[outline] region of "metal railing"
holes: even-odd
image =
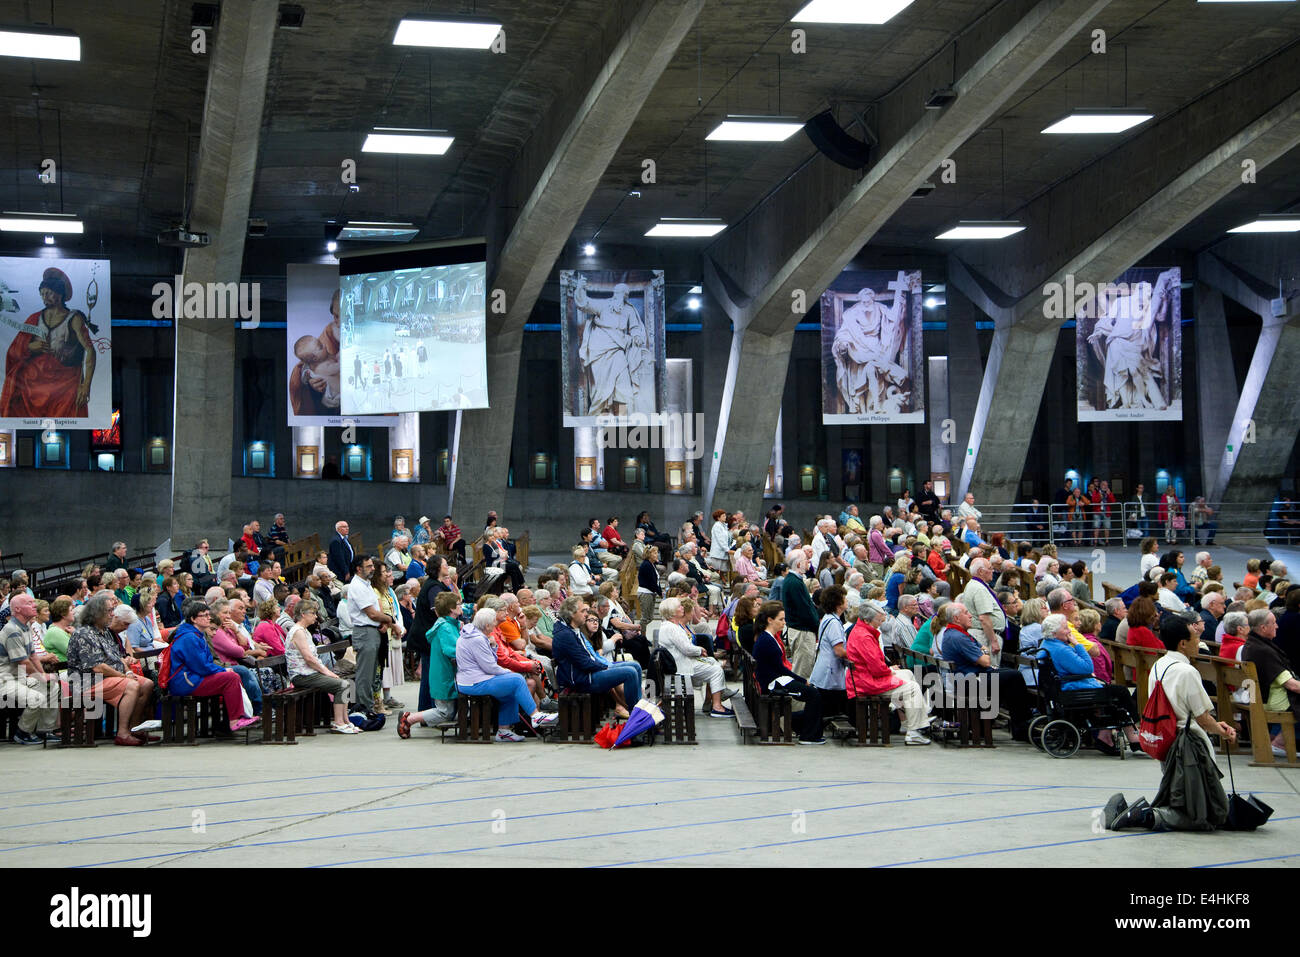
[[[1177,544],[1191,547],[1213,544],[1221,540],[1284,545],[1300,544],[1300,504],[1276,501],[1251,503],[1206,503],[1209,512],[1198,512],[1192,503],[1181,503],[1171,522],[1168,511],[1162,522],[1159,502],[1145,502],[1145,518],[1137,502],[1110,503],[1108,513],[1081,509],[1073,512],[1065,505],[1021,503],[997,506],[978,506],[980,528],[984,538],[1001,531],[1009,542],[1028,541],[1036,545],[1049,543],[1062,547],[1136,546],[1143,538],[1152,537],[1162,544]],[[956,517],[957,506],[948,506]]]

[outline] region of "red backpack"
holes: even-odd
[[[1173,743],[1178,730],[1178,724],[1171,704],[1163,688],[1162,681],[1158,678],[1154,691],[1149,697],[1143,712],[1139,728],[1139,742],[1142,750],[1156,760],[1163,761]]]
[[[157,684],[162,689],[166,689],[171,676],[171,657],[172,645],[168,644],[161,652],[158,657],[159,661],[159,666]]]

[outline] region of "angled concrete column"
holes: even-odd
[[[705,501],[747,511],[760,506],[771,432],[782,400],[779,388],[755,389],[750,383],[784,381],[788,369],[790,341],[803,312],[793,310],[800,293],[808,305],[815,301],[857,253],[931,174],[937,164],[979,130],[1040,67],[1108,4],[1084,0],[1059,0],[1034,4],[1017,3],[1002,7],[969,38],[963,38],[963,49],[983,50],[955,83],[958,99],[940,112],[922,109],[924,95],[951,78],[935,73],[939,60],[950,70],[946,57],[939,57],[916,72],[887,97],[879,112],[885,119],[883,156],[855,183],[840,189],[844,171],[819,158],[730,236],[717,255],[724,268],[753,272],[749,288],[760,290],[743,304],[724,287],[718,270],[704,269],[707,287],[716,299],[731,299],[736,309],[731,359],[719,422],[718,454]],[[826,214],[828,196],[842,196]]]
[[[1224,309],[1223,295],[1199,280],[1194,287],[1194,324],[1202,478],[1200,488],[1208,497],[1214,491],[1221,458],[1217,450],[1226,449],[1228,435],[1238,397]]]
[[[607,59],[532,189],[501,251],[490,288],[505,291],[507,311],[504,316],[489,315],[487,356],[490,409],[459,412],[459,446],[449,483],[449,496],[458,515],[479,515],[502,505],[505,495],[518,383],[523,328],[546,280],[601,177],[654,86],[702,9],[705,0],[643,0],[632,22]]]
[[[1264,527],[1282,474],[1300,432],[1300,390],[1294,386],[1295,369],[1300,368],[1300,299],[1288,299],[1286,313],[1276,318],[1270,312],[1268,285],[1210,252],[1197,257],[1198,277],[1211,287],[1259,314],[1262,326],[1250,366],[1230,421],[1226,441],[1219,455],[1210,498],[1222,502],[1220,525]],[[1207,445],[1202,447],[1206,458],[1213,461],[1214,451]]]
[[[279,5],[271,0],[225,0],[211,56],[190,226],[194,231],[209,233],[212,245],[186,251],[182,271],[184,283],[239,283],[249,208],[254,182],[268,70]],[[232,525],[231,509],[234,390],[235,327],[233,320],[179,318],[175,318],[176,336],[171,535],[176,548],[190,548],[201,536],[224,542]]]
[[[978,501],[990,504],[1014,503],[1062,319],[1046,315],[1043,290],[1047,283],[1109,282],[1241,184],[1242,161],[1250,159],[1261,169],[1300,143],[1300,60],[1287,49],[1208,93],[1039,197],[1019,217],[1030,228],[992,250],[971,251],[986,258],[978,266],[965,258],[971,272],[985,276],[986,284],[1017,300],[1011,320],[995,319],[998,325],[973,422],[971,447],[957,492],[974,491]]]

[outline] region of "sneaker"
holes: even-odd
[[[37,736],[50,743],[59,743],[61,740],[61,732],[57,730],[41,732],[36,732]]]
[[[905,745],[918,746],[922,746],[931,744],[931,740],[918,731],[910,731],[906,733],[904,741]]]
[[[1272,748],[1272,753],[1274,757],[1283,758],[1287,758],[1287,753],[1285,749],[1274,745]]]
[[[558,713],[558,703],[552,698],[545,698],[539,703],[539,708],[542,712],[551,713]]]
[[[230,730],[233,732],[238,732],[252,725],[259,723],[260,718],[254,717],[242,717],[230,723]]]
[[[43,738],[32,733],[24,732],[21,730],[16,730],[10,739],[12,742],[24,745],[41,745],[43,742]]]
[[[555,725],[558,721],[558,713],[546,713],[544,712],[537,715],[532,722],[532,726],[535,728],[549,727]]]
[[[817,739],[807,740],[799,739],[797,743],[800,745],[823,745],[827,743],[827,739],[821,737]]]
[[[355,734],[360,733],[359,729],[354,725],[349,722],[342,725],[331,724],[330,733],[347,734]]]
[[[391,709],[398,709],[404,707],[404,703],[391,697],[387,697],[383,702],[385,706]]]
[[[711,717],[720,718],[734,718],[735,714],[734,710],[724,708],[720,709],[712,709],[708,712]]]
[[[1155,823],[1154,813],[1149,804],[1144,798],[1139,798],[1134,804],[1130,805],[1118,815],[1111,825],[1111,829],[1135,828],[1152,829]]]
[[[130,729],[132,733],[144,733],[162,730],[162,721],[155,719],[147,720],[136,726]]]
[[[526,740],[524,736],[520,735],[509,729],[501,729],[493,740],[500,742],[521,742]]]

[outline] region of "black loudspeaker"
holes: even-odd
[[[865,168],[870,162],[871,145],[850,136],[838,123],[829,109],[810,119],[804,126],[804,132],[821,153],[838,164],[850,169],[859,170]]]

